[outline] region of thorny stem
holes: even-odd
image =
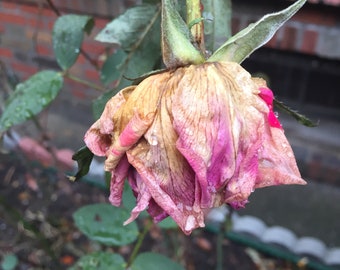
[[[90,57],[84,50],[80,48],[80,52],[85,58],[86,59],[90,62],[92,66],[94,66],[96,70],[100,70],[100,68],[97,62]],[[52,10],[58,17],[62,16],[61,12],[59,10],[54,4],[52,0],[47,0],[45,1],[49,4],[48,5]]]
[[[70,79],[87,86],[99,91],[103,91],[102,92],[106,91],[106,89],[90,82],[77,77],[73,75],[68,73],[64,73],[64,76]]]
[[[139,251],[143,241],[144,240],[146,235],[149,231],[151,228],[153,223],[152,222],[150,219],[147,219],[147,223],[145,224],[144,229],[139,235],[137,241],[131,254],[128,260],[127,265],[127,269],[130,267],[132,263],[135,259]]]
[[[195,22],[193,26],[191,28],[191,32],[195,42],[196,42],[200,49],[203,54],[205,53],[204,36],[202,13],[200,0],[186,0],[187,10],[187,22],[188,26],[192,25],[193,22]]]

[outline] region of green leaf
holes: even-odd
[[[116,18],[108,24],[106,26],[95,38],[97,41],[104,42],[119,44],[123,50],[127,51],[131,51],[136,43],[144,33],[146,28],[148,28],[155,15],[157,15],[159,8],[157,5],[144,4],[130,8],[124,13]]]
[[[204,26],[204,30],[206,37],[206,46],[210,51],[214,51],[222,45],[231,35],[231,0],[203,0],[202,3],[204,7],[203,16],[205,19]]]
[[[179,264],[160,254],[150,252],[146,252],[138,255],[137,257],[133,262],[131,266],[131,270],[160,270],[158,269],[167,270],[184,270],[184,268]]]
[[[122,49],[119,49],[109,57],[107,59],[104,63],[102,68],[101,71],[101,80],[103,84],[107,85],[111,83],[116,80],[120,79],[121,75],[121,71],[122,65],[126,61],[127,55]]]
[[[127,211],[131,212],[131,210],[135,207],[136,203],[136,197],[134,196],[131,188],[127,182],[126,183],[125,181],[123,194],[122,198],[122,202],[123,206]]]
[[[136,85],[137,85],[145,79],[153,75],[160,74],[164,72],[166,72],[169,70],[167,69],[156,69],[158,70],[153,70],[142,75],[136,78],[133,78],[133,83],[131,84]]]
[[[318,123],[316,123],[309,119],[305,116],[292,109],[287,106],[282,102],[275,99],[274,100],[274,105],[278,108],[287,113],[297,120],[300,123],[308,127],[314,127],[318,126]]]
[[[123,194],[122,199],[122,204],[125,210],[126,209],[129,213],[136,205],[136,198],[133,194],[133,192],[131,188],[127,182],[125,182]],[[146,210],[144,210],[139,214],[138,218],[145,218],[149,216],[149,215]]]
[[[69,180],[74,181],[75,181],[86,175],[89,171],[90,166],[92,162],[94,154],[90,151],[88,147],[84,146],[75,153],[72,157],[73,160],[77,161],[78,166],[78,170],[76,174],[73,176],[67,176]]]
[[[150,4],[156,4],[161,2],[161,0],[143,0],[143,3]]]
[[[5,109],[0,118],[0,131],[5,131],[14,125],[22,123],[31,118],[39,113],[56,98],[63,84],[63,78],[60,73],[53,71],[42,71],[37,73],[22,83],[18,84],[15,90],[6,102]]]
[[[83,256],[77,261],[75,265],[69,268],[68,270],[94,270],[92,269],[101,270],[124,270],[126,267],[126,263],[123,258],[123,257],[118,254],[116,254],[100,251],[98,251],[93,253]]]
[[[84,36],[84,32],[89,34],[93,27],[94,23],[93,19],[89,16],[79,15],[69,14],[71,15],[65,15],[58,18],[54,25],[52,35],[52,39],[53,47],[56,59],[59,65],[63,70],[67,70],[69,68],[75,63],[80,52],[81,45],[83,41]]]
[[[160,228],[165,229],[177,229],[178,227],[177,223],[170,217],[168,217],[166,218],[157,224]]]
[[[111,246],[120,246],[128,244],[136,240],[138,233],[137,223],[133,222],[123,227],[123,222],[129,218],[129,214],[127,210],[120,208],[118,208],[108,204],[93,204],[82,207],[73,214],[73,217],[78,228],[88,237],[103,244]]]
[[[116,94],[122,89],[127,86],[131,84],[131,82],[127,80],[122,78],[119,85],[113,89],[110,90],[106,92],[93,101],[92,106],[93,115],[95,119],[98,119],[101,115],[103,111],[108,100]]]
[[[308,0],[299,0],[287,8],[279,12],[274,13],[266,15],[255,23],[251,24],[246,28],[241,31],[229,39],[207,60],[208,62],[223,61],[230,61],[240,63],[252,53],[252,52],[266,43],[272,38],[276,31],[300,9],[304,4]]]
[[[125,87],[131,85],[131,81],[125,78],[137,78],[151,71],[160,60],[161,55],[160,50],[160,8],[156,14],[155,12],[153,19],[149,21],[149,25],[145,28],[143,34],[139,36],[132,50],[127,53],[126,57],[121,57],[122,63],[118,64],[119,61],[115,61],[117,69],[113,70],[111,74],[109,70],[105,71],[105,77],[109,79],[111,75],[117,81],[118,86],[105,93],[93,102],[93,110],[94,118],[98,119],[102,112],[107,101],[119,91]]]
[[[191,34],[189,29],[184,21],[174,6],[172,0],[163,0],[162,3],[162,46],[163,60],[166,67],[172,68],[189,64],[197,64],[202,63],[205,61],[204,57],[200,51],[194,46]]]
[[[3,260],[1,264],[1,269],[6,270],[14,270],[18,264],[18,259],[16,255],[14,254],[8,254],[3,257]]]

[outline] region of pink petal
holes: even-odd
[[[110,148],[107,153],[107,158],[105,162],[105,170],[109,171],[114,170],[120,160],[127,150],[131,148],[144,134],[149,127],[153,120],[152,116],[147,118],[142,119],[138,113],[135,113],[126,126],[122,132],[117,140],[114,140]]]
[[[269,128],[264,134],[265,138],[265,142],[261,152],[259,152],[259,173],[257,179],[256,187],[263,187],[272,185],[289,184],[306,184],[306,182],[301,178],[296,162],[293,152],[286,138],[282,129],[273,128]]]
[[[260,87],[259,89],[260,91],[259,96],[265,101],[269,108],[268,120],[269,124],[273,127],[279,128],[283,128],[282,127],[278,119],[274,113],[273,110],[273,101],[274,97],[272,91],[269,89],[264,87]]]
[[[133,176],[133,181],[130,174],[129,178],[130,178],[129,182],[134,181],[134,186],[133,190],[134,192],[137,196],[137,201],[136,206],[132,209],[130,218],[124,222],[124,226],[125,225],[131,222],[137,218],[142,211],[146,210],[152,197],[147,188],[145,184],[142,180],[140,175],[136,172],[134,172],[132,178]]]
[[[84,137],[84,141],[87,146],[95,155],[100,156],[105,156],[108,149],[111,144],[111,133],[113,132],[114,126],[113,117],[122,105],[125,104],[127,98],[130,93],[134,90],[135,86],[125,88],[107,102],[103,112],[101,116],[90,128],[86,133]]]
[[[166,212],[153,200],[147,188],[138,172],[134,170],[130,172],[128,179],[129,179],[129,183],[133,191],[137,198],[137,202],[136,207],[132,210],[130,218],[125,222],[125,225],[129,223],[138,217],[138,216],[142,211],[147,210],[153,218],[155,222],[159,222],[168,216]]]
[[[179,137],[176,143],[177,148],[181,152],[195,172],[201,192],[196,199],[200,198],[200,207],[210,207],[221,204],[222,197],[218,195],[218,191],[222,188],[226,180],[230,178],[233,174],[235,169],[233,138],[231,132],[231,123],[228,102],[227,90],[223,81],[217,76],[214,66],[207,67],[203,66],[200,67],[190,66],[183,77],[172,97],[172,103],[173,125]],[[190,81],[190,88],[186,85]],[[191,72],[190,69],[197,69]]]
[[[128,174],[128,172],[130,165],[125,155],[120,161],[117,166],[115,170],[111,172],[110,193],[109,200],[111,204],[116,206],[120,206],[122,198],[122,195],[124,187],[124,182]]]
[[[176,173],[176,171],[171,171],[169,166],[165,171],[157,168],[166,168],[162,162],[170,162],[166,159],[154,159],[158,161],[151,166],[152,151],[147,151],[148,147],[148,143],[144,142],[138,144],[136,147],[128,151],[127,154],[129,161],[136,169],[147,189],[148,193],[159,207],[163,209],[165,214],[160,213],[162,218],[170,215],[181,228],[184,232],[188,234],[195,228],[204,226],[203,213],[200,208],[195,206],[192,201],[194,200],[194,189],[181,189],[188,183],[187,181],[193,178],[187,178],[185,170],[183,171],[184,175]],[[155,219],[160,220],[159,215],[155,217]],[[177,160],[173,160],[172,161],[177,162]],[[138,212],[141,209],[137,209]],[[149,201],[150,204],[151,197]]]

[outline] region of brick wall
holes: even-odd
[[[315,4],[322,4],[334,6],[340,6],[340,1],[338,0],[308,0],[308,2]]]
[[[55,21],[58,17],[56,13],[42,1],[0,1],[0,59],[6,66],[8,74],[14,72],[20,81],[26,79],[40,69],[59,69],[53,53],[51,32]],[[98,60],[105,50],[104,46],[98,42],[94,41],[94,37],[106,24],[110,19],[123,11],[125,7],[121,1],[97,1],[91,8],[88,1],[53,1],[57,9],[63,14],[74,13],[95,15],[95,26],[90,37],[86,35],[83,49],[87,52],[90,58],[99,65]],[[83,55],[80,55],[76,64],[72,69],[72,74],[79,76],[88,80],[98,82],[99,78],[98,73],[94,65],[87,61]],[[71,81],[67,81],[67,85],[73,96],[80,99],[87,99],[96,96],[95,91],[84,91],[84,87]],[[113,2],[117,3],[116,8],[109,5]],[[103,10],[103,15],[99,16],[99,10]]]
[[[41,68],[57,68],[51,45],[51,30],[57,17],[56,13],[47,6],[46,1],[40,0],[0,0],[0,57],[2,62],[17,75],[20,80],[24,80]],[[308,4],[283,27],[266,46],[272,48],[300,52],[340,60],[340,0],[317,1],[313,0],[312,4]],[[89,14],[95,16],[95,27],[91,36],[85,38],[84,48],[92,59],[98,60],[105,50],[103,44],[94,41],[93,37],[114,17],[135,1],[101,0],[95,1],[75,0],[71,1],[63,0],[53,0],[55,5],[62,14],[72,13]],[[238,31],[268,12],[276,11],[283,7],[277,4],[281,1],[266,1],[262,4],[256,1],[234,1],[233,20],[233,30]],[[72,71],[74,74],[91,80],[98,81],[98,71],[81,55]],[[82,87],[71,87],[74,95],[80,98],[85,97]],[[283,6],[288,6],[286,1]]]
[[[282,27],[267,44],[266,47],[282,50],[286,50],[340,60],[340,0],[326,1],[315,1],[311,4],[307,4]],[[243,5],[234,1],[233,26],[234,33],[245,27],[250,23],[255,21],[263,14],[277,10],[277,5],[274,0],[261,5],[255,4],[255,1],[246,1]],[[320,4],[313,4],[317,2]]]

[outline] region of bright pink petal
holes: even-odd
[[[265,101],[268,106],[269,110],[268,116],[268,120],[269,124],[273,127],[279,128],[283,128],[282,127],[278,119],[273,111],[273,101],[274,97],[272,91],[269,89],[264,87],[260,87],[259,89],[260,91],[259,96]]]

